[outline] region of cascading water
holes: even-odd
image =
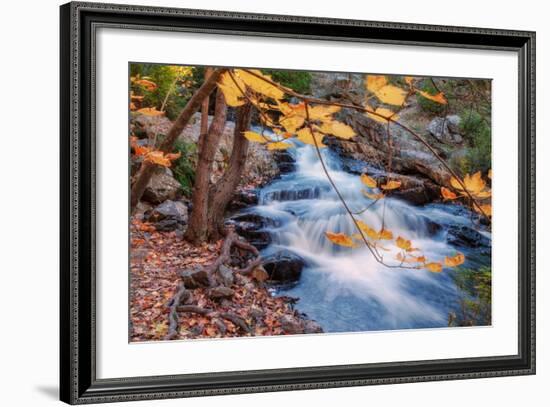
[[[299,282],[291,287],[277,289],[275,295],[283,294],[300,298],[296,308],[322,325],[325,332],[341,332],[435,327],[447,327],[449,313],[457,306],[458,294],[450,272],[432,273],[425,270],[388,268],[376,261],[365,245],[352,249],[334,245],[325,236],[325,231],[356,233],[350,218],[324,172],[314,147],[297,143],[295,148],[288,150],[295,159],[295,170],[282,176],[260,190],[259,204],[245,211],[271,219],[276,226],[267,227],[273,241],[261,252],[265,257],[284,248],[302,257],[306,262]],[[385,228],[393,232],[394,237],[402,236],[413,241],[415,247],[420,248],[427,258],[437,260],[455,253],[457,249],[447,244],[444,227],[434,231],[430,225],[470,225],[471,221],[466,213],[453,211],[451,205],[428,205],[424,207],[415,207],[395,199],[385,198],[357,217],[372,227],[380,230],[383,220]],[[362,194],[362,186],[359,176],[343,172],[339,157],[326,147],[320,151],[330,174],[352,211],[360,211],[373,202]],[[490,262],[490,253],[482,257],[462,249],[471,264],[486,264]],[[377,170],[365,168],[371,174]]]

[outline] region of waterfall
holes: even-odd
[[[288,150],[295,160],[295,170],[285,174],[260,190],[259,204],[246,210],[274,220],[274,226],[267,228],[272,238],[271,244],[262,251],[265,256],[284,248],[304,258],[307,264],[297,285],[278,289],[275,293],[299,297],[297,308],[322,325],[325,332],[340,332],[437,327],[447,327],[448,313],[456,307],[458,294],[449,272],[431,273],[425,270],[388,268],[376,261],[366,246],[351,249],[335,245],[325,237],[325,231],[356,233],[353,223],[328,180],[314,147],[295,142],[295,148]],[[443,205],[431,205],[416,207],[392,198],[384,198],[356,217],[377,230],[383,226],[393,232],[394,237],[401,236],[411,240],[428,258],[439,260],[457,250],[446,243],[444,231],[434,231],[429,222],[439,221],[445,224],[467,224],[470,220],[463,214],[455,214]],[[339,157],[329,148],[321,149],[323,159],[333,180],[352,211],[360,211],[373,202],[361,193],[363,187],[359,177],[342,170]],[[372,174],[378,171],[365,165],[365,171]]]

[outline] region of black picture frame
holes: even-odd
[[[531,374],[535,373],[535,32],[319,18],[105,4],[73,2],[60,7],[61,34],[60,43],[61,197],[60,300],[60,399],[71,404],[91,403],[320,388]],[[94,126],[95,102],[94,37],[96,28],[101,26],[122,27],[135,30],[168,30],[207,33],[347,41],[511,51],[517,52],[519,61],[519,172],[519,288],[519,353],[507,356],[330,366],[180,375],[101,379],[96,379],[95,314],[95,183]]]

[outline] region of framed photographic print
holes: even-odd
[[[532,32],[147,7],[76,2],[61,6],[61,400],[72,404],[532,374],[535,370],[535,36]]]

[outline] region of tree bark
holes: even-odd
[[[252,109],[251,104],[246,104],[238,109],[234,133],[232,150],[228,166],[222,178],[211,189],[209,194],[208,225],[207,236],[208,240],[218,240],[221,236],[225,235],[224,222],[224,218],[225,210],[233,195],[239,183],[246,163],[249,141],[243,136],[243,132],[248,130],[250,124]]]
[[[193,114],[197,112],[205,98],[215,89],[217,82],[221,75],[227,69],[215,69],[191,98],[172,126],[159,148],[163,152],[167,153],[172,151],[175,141],[187,125]],[[157,165],[148,161],[144,161],[137,175],[136,180],[132,186],[130,199],[131,207],[131,212],[133,212],[148,184],[152,176]]]
[[[225,127],[227,110],[227,106],[222,92],[218,91],[216,98],[215,111],[213,120],[207,132],[200,135],[199,144],[198,160],[192,197],[193,209],[190,216],[185,239],[194,244],[203,243],[207,238],[207,233],[208,227],[207,218],[209,203],[209,198],[208,196],[213,162],[221,136]]]

